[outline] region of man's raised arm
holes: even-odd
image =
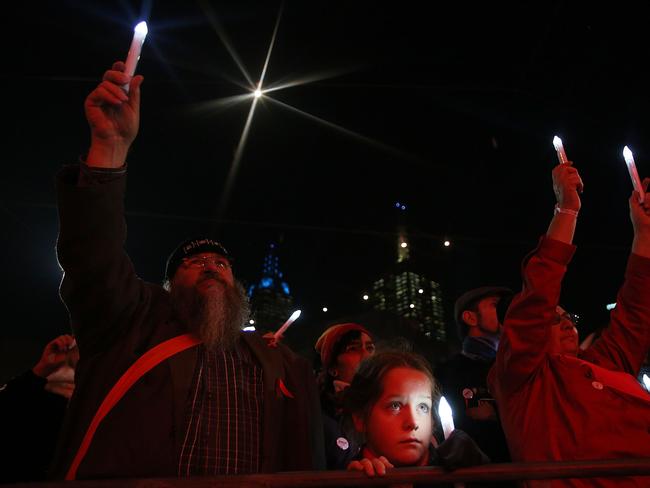
[[[644,202],[639,204],[638,194],[635,190],[629,200],[630,216],[634,232],[634,237],[625,275],[625,280],[617,295],[616,306],[611,312],[609,326],[603,332],[602,336],[583,354],[584,358],[613,370],[623,371],[636,376],[650,348],[650,197],[646,195]],[[643,186],[647,189],[650,177],[643,180]]]
[[[511,391],[519,388],[533,375],[547,354],[551,327],[557,314],[556,309],[559,302],[562,280],[575,249],[572,244],[577,218],[581,205],[579,194],[583,187],[582,181],[576,169],[569,165],[557,165],[552,171],[553,187],[556,197],[555,211],[546,234],[535,249],[524,260],[522,267],[522,291],[513,298],[504,321],[504,331],[500,342],[494,373],[502,379],[501,386]]]

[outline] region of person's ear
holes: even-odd
[[[365,422],[362,416],[361,416],[357,414],[352,414],[352,418],[354,427],[357,432],[361,433],[365,433]]]
[[[328,371],[329,375],[335,378],[338,376],[338,370],[335,368],[329,368]]]
[[[472,327],[478,325],[478,320],[477,313],[469,310],[464,310],[466,311],[463,311],[461,316],[463,320],[467,325]]]

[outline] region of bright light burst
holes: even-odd
[[[420,158],[335,124],[268,96],[269,93],[291,87],[302,85],[338,76],[347,71],[326,71],[297,79],[280,81],[265,85],[264,91],[262,88],[277,35],[284,7],[284,2],[280,7],[267,53],[258,84],[253,83],[252,78],[249,74],[222,26],[207,2],[201,1],[205,12],[212,26],[251,88],[248,94],[224,98],[201,104],[196,111],[207,113],[226,108],[244,100],[251,100],[251,104],[230,168],[222,194],[217,217],[223,217],[231,195],[239,164],[242,158],[251,127],[257,103],[267,100],[278,106],[360,141],[392,154],[400,158],[422,163]]]
[[[257,88],[253,92],[253,101],[235,153],[222,195],[218,213],[218,217],[222,217],[226,209],[235,179],[238,167],[241,160],[252,122],[256,106],[262,95],[261,89],[275,41],[283,9],[283,3],[280,8],[265,61]],[[246,74],[242,63],[242,73]],[[250,83],[250,76],[246,78]]]

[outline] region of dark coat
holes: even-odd
[[[11,379],[6,385],[0,386],[0,429],[3,448],[3,454],[0,458],[0,483],[36,481],[43,481],[53,454],[66,410],[67,401],[65,397],[45,390],[46,381],[29,370]]]
[[[465,414],[465,408],[475,406],[479,399],[483,401],[491,401],[498,415],[498,407],[488,390],[487,379],[490,368],[494,364],[494,360],[473,359],[459,353],[438,367],[435,374],[441,385],[443,394],[449,403],[453,411],[455,427],[466,432],[495,463],[511,462],[506,440],[498,417],[493,420],[476,420]],[[468,399],[464,398],[463,390],[471,390],[474,398]]]
[[[59,261],[65,272],[60,293],[68,309],[80,352],[80,359],[76,371],[76,389],[71,402],[52,471],[53,478],[63,478],[91,420],[108,391],[132,363],[153,346],[188,331],[174,316],[168,292],[158,285],[147,283],[138,278],[123,247],[126,237],[124,210],[125,174],[86,186],[77,186],[79,167],[71,166],[61,171],[57,180],[60,226],[57,248]],[[196,348],[191,348],[156,366],[135,384],[102,422],[86,455],[78,470],[77,478],[132,477],[157,477],[176,476],[179,453],[182,441],[185,404],[196,362]],[[322,425],[316,384],[308,362],[285,347],[269,348],[257,333],[242,333],[242,338],[263,369],[264,397],[260,467],[262,472],[321,469],[324,465]],[[289,398],[278,389],[280,379],[294,398]]]

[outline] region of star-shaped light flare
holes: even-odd
[[[264,88],[263,85],[268,68],[283,12],[284,2],[280,7],[263,67],[258,83],[254,84],[244,65],[220,23],[206,2],[202,2],[205,11],[215,31],[228,50],[250,87],[250,93],[237,96],[224,98],[204,103],[198,110],[202,112],[212,111],[228,107],[245,100],[251,100],[251,105],[237,146],[234,155],[222,194],[218,211],[218,218],[223,218],[231,194],[239,165],[241,161],[251,128],[257,103],[267,100],[278,106],[357,140],[393,154],[401,158],[419,163],[423,161],[418,157],[328,121],[273,98],[267,94],[287,88],[306,84],[341,75],[344,71],[340,70],[319,73],[292,80],[273,83]]]

